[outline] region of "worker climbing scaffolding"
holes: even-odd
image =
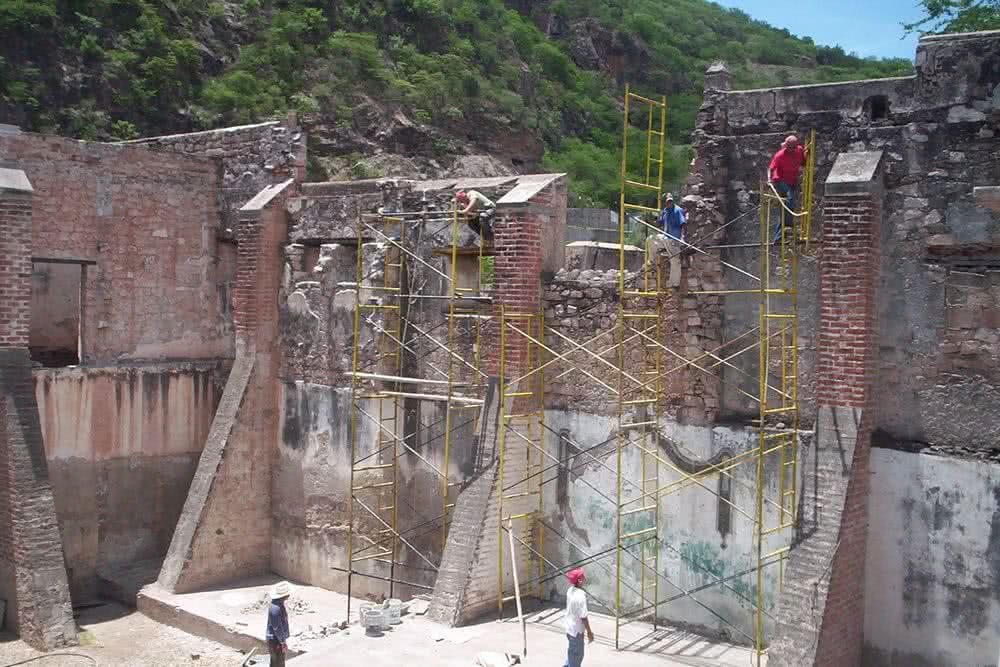
[[[786,137],[780,149],[774,154],[768,168],[768,180],[778,195],[784,199],[787,210],[795,211],[797,207],[796,191],[804,163],[807,159],[808,149],[801,145],[797,136],[793,134]],[[783,229],[788,228],[792,224],[783,206],[779,218],[775,223],[773,243],[778,244],[781,239]]]
[[[495,203],[484,195],[476,190],[456,192],[456,199],[460,207],[459,214],[465,217],[469,227],[484,239],[490,242],[493,240],[493,224],[496,208]]]

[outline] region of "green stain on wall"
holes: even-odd
[[[732,577],[739,572],[750,568],[729,562],[723,557],[720,549],[711,543],[700,541],[683,542],[679,549],[681,560],[688,565],[692,573],[704,577],[707,584],[720,579],[725,580],[726,587],[719,583],[718,591],[734,593],[748,600],[756,600],[756,584],[747,584],[748,580],[754,577],[753,572],[740,577]]]

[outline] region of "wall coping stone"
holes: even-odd
[[[836,195],[841,194],[859,194],[873,192],[873,185],[880,185],[879,170],[884,155],[884,151],[865,151],[839,154],[825,182],[826,194]]]
[[[18,169],[0,168],[0,190],[4,190],[28,193],[33,193],[33,188],[27,176],[23,170]]]

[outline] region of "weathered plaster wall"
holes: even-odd
[[[1000,466],[992,463],[873,448],[867,555],[864,665],[875,667],[946,667],[996,665],[1000,621]]]
[[[219,271],[217,188],[220,184],[217,163],[211,159],[148,151],[145,147],[89,143],[32,134],[0,135],[0,159],[19,164],[34,185],[32,235],[33,255],[90,260],[97,266],[87,266],[83,335],[84,364],[132,360],[218,358],[232,356],[232,339],[227,333],[222,301],[223,285],[230,279]]]
[[[77,603],[95,599],[98,570],[165,554],[212,420],[227,369],[221,364],[190,364],[183,366],[112,367],[36,370],[34,376],[35,392],[72,593]]]
[[[722,487],[718,475],[705,477],[700,484],[683,484],[681,470],[692,462],[702,466],[738,456],[757,445],[757,432],[746,428],[683,426],[665,420],[660,431],[672,441],[659,440],[658,453],[677,467],[660,465],[660,485],[674,489],[661,497],[659,523],[662,540],[659,552],[660,581],[658,618],[669,623],[745,644],[753,636],[752,611],[757,592],[753,521],[739,511],[751,512],[756,502],[756,464],[734,465]],[[587,566],[589,590],[595,604],[614,605],[615,591],[616,508],[615,441],[617,418],[578,411],[548,410],[545,424],[566,437],[589,454],[553,435],[546,443],[548,450],[568,464],[568,468],[546,476],[546,557],[560,565],[612,550]],[[626,609],[639,606],[640,568],[635,558],[623,557],[623,604]],[[777,596],[777,565],[764,569],[765,610],[772,613]],[[765,495],[772,500],[778,498],[778,460],[771,458],[764,470]],[[637,447],[625,448],[625,479],[634,481],[641,478],[641,458]],[[565,581],[559,576],[548,584],[549,594],[557,598],[565,593]],[[777,534],[765,542],[765,553],[780,547],[782,537]],[[766,525],[778,525],[777,509],[767,505]],[[625,501],[638,495],[638,488],[626,482],[623,488]],[[625,533],[647,527],[634,520],[625,520]],[[693,597],[683,596],[682,591],[693,592]],[[720,500],[720,492],[732,505]]]
[[[280,575],[342,592],[346,591],[348,489],[350,485],[351,427],[351,390],[301,382],[282,384],[281,436],[274,475],[272,565]],[[439,492],[440,478],[425,464],[400,446],[398,526],[412,544],[434,563],[440,558],[442,543],[439,517],[442,511]],[[437,423],[436,427],[424,428],[411,445],[433,466],[442,469],[444,460],[443,409],[438,403],[422,402],[419,407],[419,420],[424,427]],[[434,584],[434,575],[423,561],[408,548],[400,544],[400,562],[406,564],[395,573],[402,579],[428,587]],[[373,451],[378,428],[370,420],[359,418],[357,438],[359,459]],[[385,582],[358,576],[351,593],[361,596],[386,592]],[[462,471],[467,469],[472,450],[453,450],[450,467],[452,479],[462,479]],[[358,570],[387,578],[389,568],[380,563],[356,563]],[[361,508],[355,518],[362,530],[378,531],[378,524]],[[362,400],[359,406],[371,415],[378,415],[379,406],[376,400]],[[396,593],[406,596],[425,590],[397,586]],[[361,486],[368,477],[362,473],[354,483]]]

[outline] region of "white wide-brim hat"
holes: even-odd
[[[290,596],[293,591],[292,585],[286,581],[282,581],[270,587],[269,595],[270,599],[274,600]]]

